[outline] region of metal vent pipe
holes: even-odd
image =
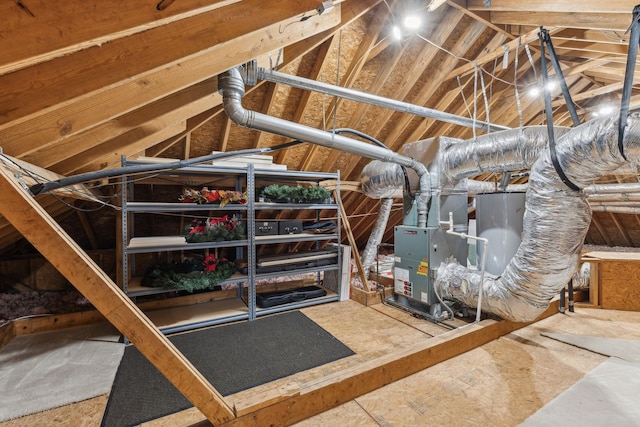
[[[242,105],[241,101],[245,91],[244,82],[238,69],[234,68],[218,76],[218,87],[223,99],[223,106],[229,118],[237,124],[251,129],[255,129],[298,140],[315,144],[364,157],[396,163],[414,170],[420,179],[420,191],[417,198],[418,226],[426,227],[427,213],[427,204],[431,196],[430,180],[427,168],[421,163],[411,158],[399,154],[387,148],[382,147],[306,126],[246,109]]]
[[[328,84],[296,76],[289,75],[273,70],[261,67],[257,67],[255,71],[255,75],[258,79],[298,88],[341,97],[347,99],[394,110],[458,125],[490,131],[494,131],[510,129],[509,127],[483,122],[433,109],[388,98],[348,88]],[[246,74],[252,76],[255,70],[248,70]],[[249,65],[249,67],[254,67],[254,65]]]

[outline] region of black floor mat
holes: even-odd
[[[293,311],[257,319],[173,336],[169,339],[223,396],[228,395],[352,355],[353,351],[299,311]],[[193,406],[134,346],[128,346],[117,372],[102,422],[103,427],[130,426],[189,408]]]

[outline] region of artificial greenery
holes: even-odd
[[[268,186],[267,186],[262,190],[261,194],[267,201],[283,201],[281,200],[305,203],[313,201],[324,201],[330,197],[330,193],[326,188],[319,186],[311,186],[303,187],[299,185],[295,186],[273,184]]]
[[[324,201],[330,197],[330,191],[325,188],[321,186],[311,186],[305,187],[302,191],[302,199],[306,201]]]
[[[263,189],[261,194],[268,200],[272,201],[289,199],[289,200],[295,196],[294,191],[295,187],[284,185],[274,184],[267,186]]]
[[[154,265],[148,268],[145,273],[141,283],[143,286],[182,290],[193,292],[199,290],[211,288],[230,277],[236,270],[233,263],[224,258],[217,259],[213,254],[202,259],[192,258],[187,258],[181,263],[166,263]]]
[[[234,216],[226,215],[220,218],[194,219],[191,224],[186,228],[184,233],[186,241],[189,243],[215,242],[246,239],[246,228],[244,224]]]

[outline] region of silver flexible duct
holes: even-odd
[[[509,184],[506,188],[502,189],[498,188],[497,184],[493,182],[473,180],[469,179],[467,182],[467,190],[470,195],[481,194],[504,192],[515,192],[519,193],[526,192],[528,188],[528,184]]]
[[[376,221],[373,227],[367,243],[361,255],[362,265],[365,272],[368,276],[370,268],[373,264],[378,252],[378,247],[382,240],[392,208],[393,203],[393,199],[389,198],[382,198]]]
[[[500,276],[485,275],[482,281],[479,273],[453,262],[441,263],[435,285],[441,296],[458,300],[470,306],[474,306],[481,289],[483,297],[482,309],[514,321],[533,321],[547,308],[551,300],[568,282],[577,269],[580,259],[580,253],[591,219],[591,211],[584,193],[570,190],[560,179],[552,164],[549,151],[545,151],[535,163],[531,172],[527,194],[523,236],[522,242],[516,254]],[[609,174],[627,163],[617,149],[617,117],[607,117],[588,122],[572,129],[557,141],[557,158],[568,179],[580,188],[584,188],[604,175]],[[640,118],[636,115],[631,115],[628,120],[624,140],[624,150],[628,159],[633,162],[640,160]]]
[[[589,262],[584,262],[579,268],[572,278],[574,290],[583,289],[588,289],[590,282],[590,272],[591,267]]]
[[[522,129],[514,129],[492,133],[459,143],[449,144],[441,150],[439,160],[442,172],[441,181],[443,185],[456,182],[464,178],[480,175],[484,173],[514,171],[528,169],[535,163],[543,149],[548,146],[548,134],[546,126],[533,126]],[[555,127],[555,134],[556,139],[568,132],[569,128]]]
[[[428,170],[423,164],[413,159],[396,153],[390,149],[352,139],[336,134],[320,130],[246,109],[242,105],[241,100],[245,93],[244,82],[239,71],[234,68],[220,75],[218,79],[218,87],[223,99],[223,106],[229,118],[237,124],[251,129],[255,129],[311,143],[370,158],[399,164],[415,170],[420,180],[420,192],[417,198],[418,222],[420,226],[426,226],[427,216],[427,204],[431,195],[429,176]]]
[[[360,176],[361,187],[364,194],[369,197],[374,199],[393,198],[403,198],[404,174],[401,167],[397,164],[374,160],[366,165],[362,170]]]

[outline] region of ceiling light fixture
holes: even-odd
[[[392,35],[394,39],[398,40],[402,40],[402,35],[403,37],[402,31],[399,26],[395,25],[392,28]]]
[[[605,104],[601,104],[597,109],[593,110],[590,112],[593,118],[594,117],[607,116],[613,114],[616,110],[616,109],[612,104],[606,103]]]
[[[418,31],[422,28],[422,18],[420,14],[416,12],[411,13],[407,13],[402,19],[396,22],[401,22],[401,25],[395,24],[392,28],[392,35],[395,40],[401,40],[409,36]]]
[[[407,15],[403,20],[403,25],[406,29],[411,30],[416,30],[420,28],[422,24],[422,21],[419,15]]]
[[[537,85],[533,85],[535,86],[531,86],[527,91],[527,94],[531,97],[538,97],[541,93],[540,87]]]

